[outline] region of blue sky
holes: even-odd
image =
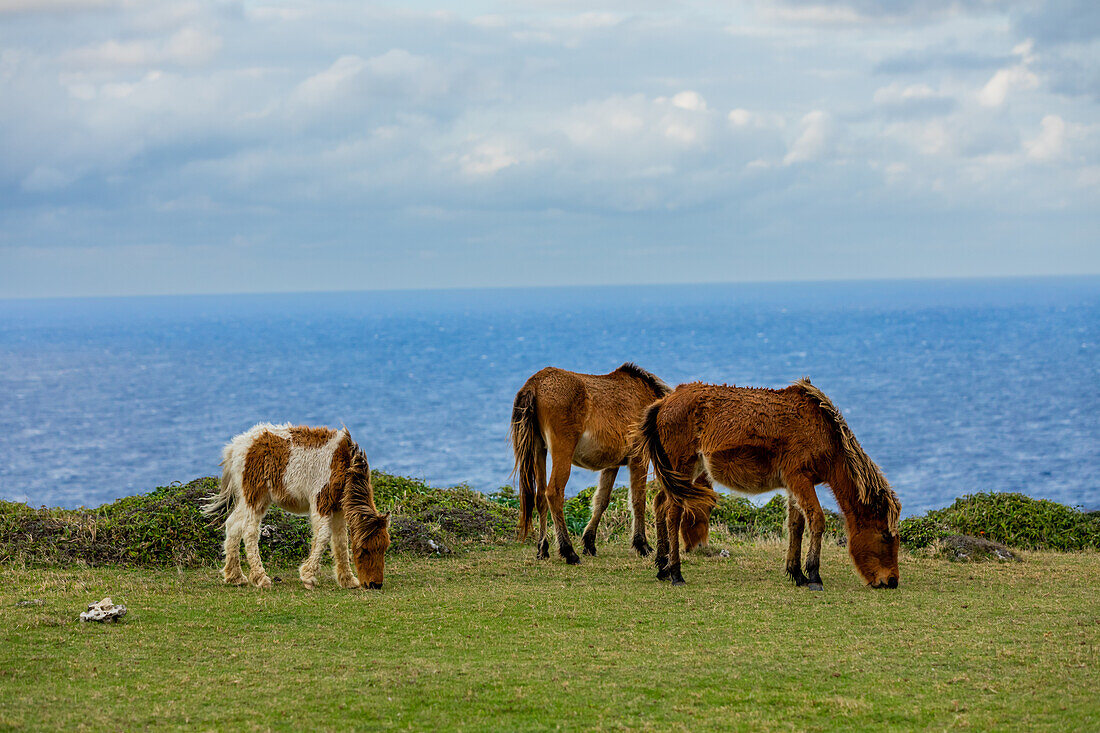
[[[1007,1],[977,0],[790,0],[779,2],[266,3],[149,3],[132,0],[0,0],[0,297],[767,280],[1100,273],[1100,4],[1089,0]]]

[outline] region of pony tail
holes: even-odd
[[[525,540],[530,531],[536,495],[536,459],[537,453],[543,442],[538,423],[534,388],[525,387],[516,394],[513,406],[510,435],[515,457],[515,461],[512,475],[518,478],[520,493],[520,514],[517,535],[520,540]]]
[[[219,489],[217,493],[204,497],[206,503],[202,505],[201,510],[204,515],[211,516],[217,514],[224,508],[232,510],[236,494],[234,489],[230,465],[231,451],[227,448],[221,463],[223,470],[219,483]]]
[[[717,503],[716,493],[706,485],[693,484],[689,477],[673,469],[671,462],[661,442],[657,423],[660,411],[666,398],[662,398],[649,406],[633,433],[634,450],[635,454],[653,466],[655,477],[674,501],[694,516],[709,517],[710,512]]]

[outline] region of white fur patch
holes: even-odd
[[[283,481],[288,499],[276,504],[285,510],[301,514],[309,513],[316,506],[318,494],[328,483],[331,477],[331,465],[332,457],[340,440],[345,434],[345,430],[339,431],[320,448],[309,448],[293,444],[290,431],[293,426],[288,423],[277,425],[269,423],[260,423],[233,438],[223,449],[223,464],[229,471],[233,490],[239,498],[242,491],[242,480],[248,450],[256,439],[264,433],[270,433],[286,440],[290,445],[290,453]]]

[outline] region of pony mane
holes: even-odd
[[[342,499],[342,503],[353,546],[360,546],[371,536],[386,526],[388,515],[380,513],[376,508],[368,463],[360,448],[355,444],[352,449],[352,457],[347,470],[347,481]]]
[[[831,424],[835,430],[840,448],[843,452],[850,479],[855,484],[859,501],[868,506],[880,502],[885,505],[888,527],[896,534],[901,507],[897,496],[888,483],[880,468],[864,451],[844,419],[840,411],[822,391],[810,383],[809,378],[803,377],[793,385],[799,389],[819,407],[827,422]]]
[[[647,384],[654,392],[659,397],[664,397],[672,391],[671,387],[666,383],[655,375],[632,362],[626,362],[616,369],[615,372],[620,372],[641,380]]]

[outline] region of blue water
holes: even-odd
[[[866,282],[190,297],[0,301],[0,497],[38,504],[89,507],[170,482],[216,473],[222,443],[259,420],[348,426],[377,469],[424,478],[436,485],[468,484],[488,491],[508,482],[512,461],[507,435],[512,398],[527,376],[546,365],[602,374],[631,359],[673,384],[693,380],[779,387],[807,374],[840,405],[855,433],[899,492],[907,515],[948,503],[959,494],[982,490],[1017,491],[1094,509],[1100,502],[1100,278]],[[595,475],[575,468],[569,492],[594,483]]]

